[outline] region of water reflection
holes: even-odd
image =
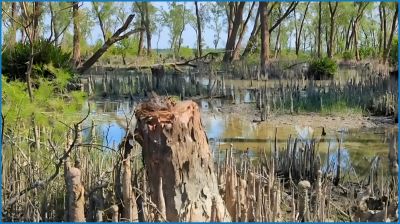
[[[218,111],[225,104],[255,103],[257,99],[257,86],[269,86],[273,88],[288,84],[291,80],[273,80],[266,82],[260,81],[226,79],[224,83],[216,82],[206,77],[197,76],[193,74],[185,75],[173,75],[165,76],[159,80],[146,73],[131,74],[92,76],[85,85],[85,91],[92,91],[92,97],[89,101],[92,106],[92,112],[89,120],[85,125],[89,128],[92,119],[96,125],[95,131],[106,146],[116,148],[125,134],[127,121],[132,118],[129,127],[132,131],[136,123],[133,114],[133,110],[147,92],[152,89],[163,95],[176,95],[181,97],[202,96],[208,96],[210,83],[222,86],[219,91],[226,94],[226,98],[201,99],[197,101],[202,112],[202,121],[215,157],[223,158],[227,149],[233,144],[235,154],[239,155],[248,149],[251,159],[257,159],[262,151],[269,152],[275,143],[275,136],[278,150],[286,147],[288,138],[293,139],[299,137],[295,127],[283,124],[278,126],[273,126],[267,122],[259,123],[250,122],[235,114],[223,114]],[[321,136],[322,128],[315,124],[313,128],[314,135],[318,140],[318,149],[321,156],[322,167],[325,171],[334,169],[338,163],[337,153],[338,145],[337,140],[342,139],[340,164],[343,170],[349,172],[353,169],[360,174],[367,174],[370,166],[370,160],[378,155],[387,160],[388,148],[386,141],[388,130],[383,128],[373,129],[327,130],[325,136]],[[349,71],[333,82],[344,83],[351,78],[356,83],[361,79],[359,72]],[[322,85],[331,85],[332,81],[317,81]],[[86,130],[84,134],[86,138],[90,138],[91,132]],[[163,88],[153,89],[157,86]],[[307,94],[303,90],[301,94]]]
[[[234,154],[239,155],[249,149],[249,157],[258,158],[263,151],[268,153],[275,143],[275,135],[277,140],[277,148],[282,149],[286,147],[288,138],[299,138],[298,132],[294,126],[282,125],[278,127],[272,126],[267,123],[257,123],[249,122],[233,114],[227,114],[215,113],[210,116],[203,114],[202,119],[215,159],[219,155],[222,160],[225,155],[225,151],[233,144]],[[386,142],[386,130],[382,128],[376,129],[361,129],[347,130],[346,132],[326,131],[326,136],[319,138],[318,147],[321,157],[323,171],[333,171],[337,165],[338,160],[337,158],[338,138],[342,139],[341,152],[341,168],[346,172],[354,168],[359,175],[368,173],[370,159],[377,155],[386,158],[388,151],[388,146]],[[132,118],[130,128],[133,129],[136,121],[133,115],[133,110],[137,103],[129,100],[121,100],[117,101],[105,100],[95,100],[90,103],[94,105],[89,120],[94,120],[96,127],[96,132],[107,146],[112,148],[116,148],[124,136],[127,119]],[[217,106],[203,100],[201,103],[201,108],[202,112],[209,111],[221,106],[221,101],[217,101]],[[321,128],[315,127],[313,133],[321,133]],[[84,134],[87,138],[90,134],[87,130]],[[88,122],[84,125],[90,126],[92,122]],[[329,159],[326,158],[329,150]]]

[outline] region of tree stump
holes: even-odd
[[[71,222],[86,222],[85,218],[84,209],[85,202],[84,195],[85,191],[83,185],[81,181],[81,175],[80,166],[76,163],[75,167],[71,167],[67,172],[67,180],[68,202],[68,209],[69,207],[68,216],[68,221]]]
[[[153,96],[149,101],[141,103],[136,110],[137,125],[135,131],[135,138],[142,147],[142,153],[146,171],[149,178],[149,183],[151,200],[157,205],[159,214],[155,215],[161,220],[165,217],[166,221],[193,221],[202,222],[211,221],[211,217],[217,221],[231,221],[230,216],[218,191],[217,179],[214,173],[212,156],[205,131],[202,125],[198,105],[192,101],[174,102],[168,98]]]

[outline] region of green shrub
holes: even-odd
[[[335,73],[337,69],[337,65],[335,61],[326,57],[325,58],[319,59],[317,59],[311,62],[308,71],[308,75],[309,77],[313,77],[316,79],[323,79],[328,77],[332,77]]]
[[[360,50],[360,55],[361,59],[363,59],[372,58],[376,56],[376,52],[374,48],[372,47],[361,47]]]
[[[342,54],[342,58],[347,61],[348,60],[352,60],[354,58],[354,54],[352,52],[348,51],[344,51]]]
[[[392,44],[391,51],[390,49],[389,55],[390,53],[389,57],[389,61],[391,65],[396,66],[398,63],[398,38],[396,37],[394,37]]]
[[[34,65],[31,76],[32,80],[36,80],[40,77],[49,78],[54,78],[53,73],[49,72],[46,72],[45,66],[50,65],[54,66],[55,68],[59,68],[63,69],[67,71],[71,71],[71,66],[70,62],[71,54],[63,52],[61,48],[53,45],[43,40],[34,43],[33,50],[34,48],[34,55],[33,59]],[[2,74],[9,80],[15,80],[26,81],[26,77],[27,65],[30,59],[30,55],[31,49],[29,44],[17,43],[13,49],[7,50],[3,52],[2,57]]]
[[[195,56],[194,51],[193,49],[186,47],[181,47],[180,49],[179,56],[184,58],[186,59],[193,58]]]

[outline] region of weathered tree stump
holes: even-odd
[[[158,219],[162,220],[163,216],[169,221],[210,221],[213,215],[213,221],[231,221],[230,216],[218,191],[217,179],[214,173],[212,156],[204,129],[201,123],[198,105],[192,101],[174,102],[168,98],[162,98],[154,96],[149,101],[141,103],[135,112],[137,123],[135,131],[135,138],[143,148],[143,159],[149,180],[151,199],[158,207]]]
[[[85,205],[84,192],[85,192],[84,187],[81,181],[81,174],[80,167],[79,163],[75,163],[75,167],[70,167],[67,172],[67,180],[68,202],[68,209],[69,207],[68,216],[68,221],[71,222],[85,222],[84,205]]]

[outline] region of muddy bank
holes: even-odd
[[[255,109],[253,104],[223,104],[219,107],[215,107],[208,110],[203,110],[202,116],[209,116],[227,114],[237,115],[239,117],[250,122],[259,123],[267,123],[272,126],[281,127],[292,126],[309,126],[314,128],[323,127],[328,130],[349,129],[378,128],[398,128],[393,117],[371,116],[364,116],[360,114],[327,115],[316,113],[281,114],[275,113],[271,114],[266,121],[260,121],[261,113],[259,110]],[[198,100],[197,103],[202,104]]]

